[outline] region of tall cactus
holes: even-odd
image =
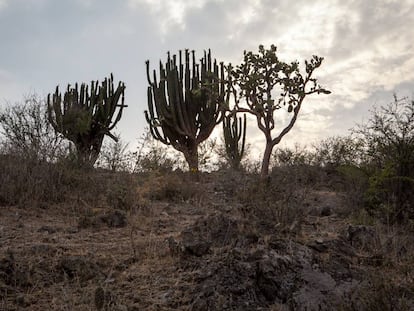
[[[98,81],[91,81],[90,93],[88,85],[82,83],[79,89],[77,82],[74,88],[68,85],[67,89],[62,98],[58,85],[53,95],[49,94],[47,98],[48,112],[48,118],[55,131],[61,134],[66,138],[75,144],[77,155],[77,159],[81,165],[93,166],[96,161],[100,151],[105,134],[115,140],[118,140],[110,131],[114,128],[121,118],[123,109],[127,107],[124,103],[124,94],[125,86],[123,82],[119,82],[118,87],[114,89],[113,76],[112,74],[99,85]],[[118,103],[121,98],[121,104]]]
[[[155,69],[152,81],[150,75],[149,61],[146,62],[146,67],[148,82],[148,111],[145,111],[145,116],[150,128],[153,137],[165,144],[171,145],[177,150],[183,153],[191,171],[198,172],[198,145],[209,137],[215,126],[223,119],[226,106],[226,85],[224,77],[224,63],[217,64],[216,60],[212,62],[210,50],[206,52],[198,65],[195,60],[195,53],[185,50],[183,54],[180,50],[177,63],[177,54],[171,57],[169,52],[165,66],[160,62],[159,72],[160,80],[158,81]]]
[[[243,120],[235,115],[226,116],[223,120],[223,132],[225,147],[226,154],[232,168],[236,170],[240,170],[240,163],[244,155],[245,148],[246,132],[246,114],[243,115]]]

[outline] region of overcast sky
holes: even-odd
[[[346,134],[348,129],[364,119],[372,105],[390,102],[394,91],[400,96],[412,96],[414,89],[414,0],[408,0],[313,0],[130,0],[0,0],[0,105],[21,101],[24,94],[35,92],[43,96],[53,91],[58,84],[64,88],[69,83],[101,80],[113,71],[115,79],[126,83],[126,102],[129,106],[117,129],[125,140],[134,143],[146,127],[143,112],[146,108],[146,91],[145,60],[149,59],[155,68],[159,59],[165,60],[167,50],[173,52],[186,48],[193,49],[201,56],[204,49],[211,48],[214,57],[222,61],[237,64],[242,60],[243,50],[257,51],[258,45],[276,44],[281,59],[287,61],[308,59],[315,54],[326,58],[315,74],[322,86],[332,91],[331,95],[316,95],[305,100],[303,110],[294,129],[285,137],[285,141],[303,143],[334,135]],[[249,142],[260,146],[263,136],[257,135],[252,122]]]

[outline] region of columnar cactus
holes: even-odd
[[[81,84],[80,89],[76,83],[74,89],[69,84],[63,98],[57,86],[54,95],[49,94],[47,99],[48,111],[48,118],[55,131],[61,134],[75,145],[77,154],[77,159],[81,165],[93,166],[99,154],[105,134],[115,140],[118,140],[110,131],[114,128],[121,118],[123,109],[127,106],[124,103],[124,94],[125,86],[123,82],[119,82],[118,87],[114,89],[113,74],[99,85],[98,81],[91,81],[90,93],[87,85]],[[121,98],[121,104],[118,103]]]
[[[160,78],[158,82],[155,69],[152,80],[150,76],[149,60],[146,64],[148,83],[148,111],[145,111],[145,116],[150,128],[153,137],[165,144],[171,145],[177,150],[183,153],[191,171],[198,172],[198,145],[209,137],[215,126],[223,120],[226,103],[226,85],[224,77],[224,63],[217,64],[216,59],[212,62],[210,50],[205,52],[200,64],[196,64],[194,51],[185,50],[184,55],[180,50],[177,62],[177,56],[168,54],[165,66],[160,62],[159,74]]]
[[[227,157],[232,168],[238,170],[240,169],[240,163],[244,155],[246,135],[246,114],[243,115],[243,120],[235,115],[226,116],[223,120],[223,133],[225,145],[225,149]]]

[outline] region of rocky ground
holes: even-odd
[[[398,227],[389,227],[377,224],[368,225],[352,217],[349,197],[345,194],[331,189],[311,187],[301,192],[296,191],[276,204],[255,201],[256,190],[251,185],[253,181],[226,174],[211,174],[202,177],[199,182],[182,182],[179,189],[165,187],[160,191],[163,178],[147,179],[136,191],[141,200],[130,210],[116,210],[108,206],[90,206],[80,199],[76,204],[41,207],[0,207],[0,310],[254,310],[414,310],[414,238],[413,233]],[[277,193],[269,197],[278,199]]]

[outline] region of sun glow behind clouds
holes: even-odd
[[[178,26],[182,29],[185,28],[185,17],[188,11],[193,8],[199,8],[203,6],[208,0],[194,0],[190,1],[182,0],[177,0],[173,1],[167,0],[128,0],[129,7],[134,8],[138,8],[143,5],[147,5],[150,9],[155,18],[159,19],[160,32],[163,36],[167,35],[171,26]]]

